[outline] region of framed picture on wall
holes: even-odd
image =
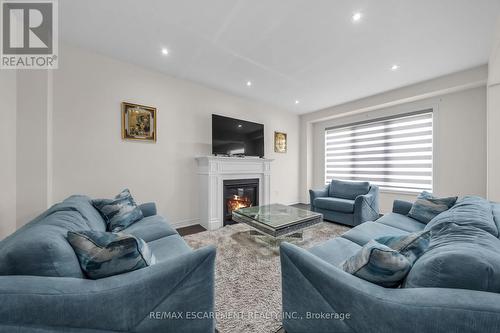
[[[155,142],[157,138],[156,129],[156,108],[124,102],[122,104],[122,139],[149,141]]]
[[[287,134],[282,132],[276,132],[275,130],[274,135],[274,151],[278,153],[286,153],[287,151]]]

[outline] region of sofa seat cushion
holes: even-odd
[[[431,230],[431,239],[429,249],[416,262],[407,277],[404,287],[411,288],[448,288],[467,289],[500,293],[500,258],[498,254],[500,247],[500,240],[484,230],[471,226],[461,226],[453,223],[449,223],[441,228]]]
[[[356,199],[356,197],[360,195],[364,195],[368,193],[370,189],[370,185],[369,182],[344,181],[340,180],[333,180],[330,184],[329,191],[329,196],[334,197],[352,200]]]
[[[333,265],[337,266],[348,258],[352,256],[361,249],[361,246],[351,241],[341,237],[337,237],[314,247],[308,251],[319,257],[325,261]]]
[[[450,209],[440,214],[430,221],[424,229],[429,230],[443,227],[447,224],[454,223],[463,226],[470,226],[478,228],[490,233],[495,237],[499,237],[499,232],[493,217],[492,204],[487,200],[483,198],[475,196],[467,196],[459,201]]]
[[[180,255],[192,252],[192,250],[182,238],[179,234],[174,234],[166,237],[164,237],[147,243],[152,253],[156,259],[156,263],[167,261],[168,259],[176,257]]]
[[[323,209],[342,212],[345,213],[354,213],[354,200],[338,198],[326,197],[321,198],[316,198],[314,201],[314,206],[318,208]]]
[[[85,272],[86,276],[92,279],[98,279],[110,276],[117,275],[143,268],[155,263],[155,259],[145,241],[132,235],[121,233],[116,233],[90,230],[88,231],[68,232],[67,238],[74,250],[79,260],[81,268]]]
[[[142,239],[147,242],[151,242],[160,238],[172,235],[177,233],[166,221],[162,216],[156,215],[152,215],[144,218],[136,222],[125,229],[121,232],[128,234],[131,234],[137,237]]]
[[[421,223],[407,216],[395,213],[389,213],[376,220],[377,223],[381,223],[385,225],[400,229],[409,232],[415,232],[423,230],[425,228],[426,224]]]
[[[394,236],[405,235],[409,234],[409,232],[396,228],[389,226],[376,222],[366,222],[361,224],[345,233],[342,237],[352,241],[356,243],[361,246],[363,246],[371,240],[374,239],[385,236]]]

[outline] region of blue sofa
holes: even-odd
[[[412,204],[401,201],[394,201],[393,212],[385,215],[375,222],[366,222],[350,230],[342,236],[306,250],[287,243],[281,244],[282,290],[284,318],[282,322],[287,333],[304,332],[416,332],[500,332],[500,270],[490,262],[498,261],[500,250],[499,230],[500,224],[500,205],[478,197],[465,197],[445,213],[441,213],[427,225],[421,223],[407,216]],[[338,265],[356,252],[371,239],[388,235],[402,235],[426,229],[431,231],[431,245],[428,251],[418,259],[400,289],[385,288],[358,278],[339,269]],[[444,248],[434,247],[435,236],[453,228],[471,231],[463,234],[450,234],[445,240]],[[446,286],[431,287],[437,282],[455,281]],[[422,283],[428,287],[417,287],[414,282]],[[456,273],[449,275],[449,268]],[[493,245],[489,250],[485,245]]]
[[[80,268],[78,260],[71,246],[66,239],[67,231],[90,230],[105,231],[105,222],[86,196],[72,196],[55,205],[7,238],[0,242],[0,332],[214,332],[214,267],[216,251],[214,247],[207,247],[193,251],[176,231],[160,216],[156,215],[155,205],[151,203],[140,205],[145,217],[123,231],[144,239],[157,259],[157,263],[146,268],[97,280],[86,279]],[[182,318],[171,314],[182,313]]]
[[[325,220],[339,223],[351,226],[355,226],[367,221],[376,220],[379,216],[379,188],[367,182],[354,182],[337,180],[333,180],[330,184],[326,185],[323,189],[315,190],[310,190],[310,199],[311,209],[316,212],[322,213]]]

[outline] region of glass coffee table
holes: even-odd
[[[278,204],[273,204],[269,205],[259,206],[244,208],[232,212],[233,221],[246,223],[263,233],[276,238],[281,236],[290,237],[302,237],[301,229],[322,222],[322,214],[289,206]]]

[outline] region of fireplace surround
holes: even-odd
[[[200,187],[199,194],[199,208],[200,224],[208,230],[214,230],[223,227],[228,215],[226,211],[227,205],[224,194],[224,180],[228,185],[232,181],[244,181],[248,182],[258,180],[258,186],[255,190],[257,205],[266,205],[270,203],[270,193],[271,159],[248,157],[203,156],[196,158],[198,169],[197,173]],[[239,196],[237,192],[233,194]],[[245,204],[242,200],[240,203]]]

